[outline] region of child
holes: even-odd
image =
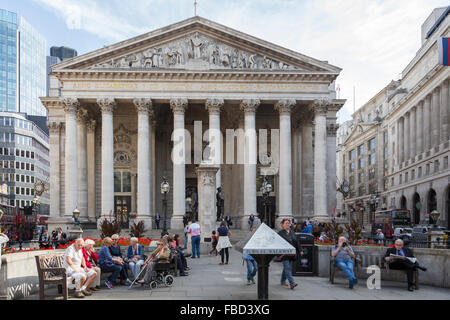
[[[212,249],[209,253],[210,256],[214,251],[216,256],[219,254],[218,253],[216,249],[218,242],[217,235],[216,237],[216,232],[215,230],[213,231],[212,232],[211,238],[212,242]]]

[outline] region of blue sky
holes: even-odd
[[[401,73],[420,47],[420,26],[435,7],[448,6],[450,0],[227,0],[198,0],[198,15],[249,34],[321,60],[325,60],[344,69],[337,81],[341,88],[340,97],[347,99],[347,103],[339,113],[339,123],[348,119],[353,111],[353,85],[356,89],[355,105],[357,109],[377,93],[393,79],[398,79]],[[48,47],[65,45],[76,49],[80,55],[120,41],[188,18],[194,15],[193,0],[131,0],[126,2],[118,0],[0,0],[0,7],[17,13],[22,16],[46,37]]]

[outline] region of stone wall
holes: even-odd
[[[446,288],[450,288],[450,250],[440,249],[414,248],[413,251],[420,264],[428,269],[426,272],[419,271],[419,284],[428,285]],[[329,277],[329,260],[331,247],[327,246],[315,246],[319,250],[318,259],[318,273],[320,277]],[[380,256],[384,256],[386,249],[385,247],[353,247],[355,254],[359,254],[370,253],[370,254],[379,253]],[[396,272],[389,274],[383,271],[381,276],[382,280],[397,281],[401,281],[406,283],[406,276]],[[362,272],[356,277],[366,279],[369,275]],[[336,277],[342,277],[346,276],[342,272],[337,272]]]

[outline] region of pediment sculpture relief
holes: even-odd
[[[163,68],[186,69],[197,69],[200,67],[212,69],[252,69],[275,70],[290,70],[298,68],[255,53],[250,53],[227,45],[202,35],[197,32],[187,37],[161,46],[149,48],[143,51],[132,54],[94,65],[90,69],[109,69],[113,68],[130,69],[152,69]]]

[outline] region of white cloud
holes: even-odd
[[[331,64],[344,68],[338,79],[341,89],[341,98],[349,99],[340,114],[341,121],[347,119],[353,111],[353,87],[356,86],[356,108],[360,107],[392,80],[398,77],[420,47],[420,26],[434,8],[448,5],[448,0],[274,0],[197,0],[199,4],[198,11],[199,15],[230,27],[321,60],[328,60]],[[117,42],[176,22],[190,17],[194,14],[193,0],[134,0],[128,3],[118,0],[57,0],[34,0],[67,21],[77,23],[70,11],[81,12],[78,27],[104,40]]]

